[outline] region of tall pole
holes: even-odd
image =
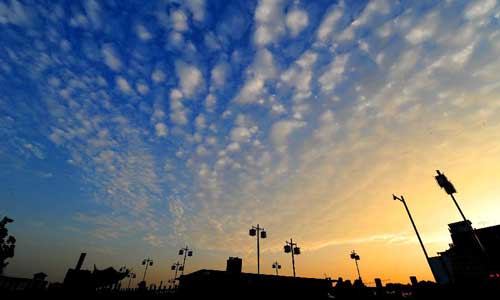
[[[150,260],[148,257],[145,264],[146,265],[143,277],[143,281],[145,281],[146,274],[149,264]]]
[[[453,194],[454,193],[450,194],[451,197],[456,206],[459,211],[459,212],[466,223],[468,222],[466,221],[468,221],[460,207]]]
[[[410,220],[418,239],[425,256],[427,261],[429,262],[429,257],[424,245],[417,228],[411,214],[409,209],[403,196],[398,197],[393,194],[393,199],[401,201],[404,205],[406,211],[408,215]]]
[[[258,223],[257,225],[257,258],[258,274],[260,274],[260,228]]]
[[[481,251],[487,260],[489,261],[489,256],[480,240],[475,231],[470,225],[470,221],[468,221],[460,207],[453,194],[457,192],[455,188],[451,182],[447,178],[444,173],[442,173],[438,170],[436,170],[437,175],[435,178],[439,186],[444,189],[446,193],[450,195],[458,210],[464,220],[464,222],[466,225],[468,224],[473,237],[477,243]]]
[[[292,259],[293,275],[295,278],[296,276],[295,266],[294,259],[294,246],[292,238],[291,237],[290,242],[292,249],[291,250]]]
[[[181,276],[183,275],[185,267],[186,258],[188,250],[188,247],[187,244],[184,252],[183,265],[183,267],[181,271]]]
[[[259,275],[260,273],[260,238],[265,239],[267,236],[267,234],[264,228],[260,227],[260,226],[258,223],[256,227],[252,225],[249,231],[249,235],[252,236],[257,236],[257,270]]]
[[[362,282],[362,280],[360,274],[358,263],[358,261],[359,260],[355,259],[356,266],[358,274],[359,281]]]

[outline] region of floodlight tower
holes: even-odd
[[[181,267],[178,269],[181,271],[181,275],[183,275],[185,269],[186,257],[187,256],[191,257],[193,254],[193,252],[191,248],[190,250],[186,244],[186,247],[180,249],[178,254],[180,255],[184,255],[183,263]]]
[[[276,275],[277,276],[279,275],[278,270],[281,269],[281,265],[277,262],[279,261],[276,261],[272,264],[272,268],[275,269]]]
[[[260,227],[258,223],[257,226],[253,226],[253,224],[251,228],[249,231],[249,235],[252,236],[256,236],[257,238],[257,260],[258,274],[260,274],[260,238],[264,239],[267,238],[267,234],[264,228]]]
[[[489,259],[486,251],[484,247],[476,233],[474,229],[472,228],[471,223],[465,216],[453,194],[457,192],[454,186],[440,170],[436,170],[437,174],[438,174],[435,178],[439,186],[445,190],[445,191],[452,199],[463,219],[465,224],[468,225],[470,230],[480,249],[485,256]]]
[[[358,263],[359,259],[360,261],[360,256],[354,251],[356,250],[352,250],[351,255],[350,253],[350,258],[354,260],[355,260],[355,262],[358,274],[359,282],[362,283],[362,279],[361,279]]]
[[[291,238],[290,241],[285,241],[284,252],[287,253],[291,253],[292,261],[293,272],[293,276],[296,277],[294,255],[298,255],[301,254],[300,249],[297,244],[296,242],[295,244]]]

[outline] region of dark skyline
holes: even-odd
[[[433,278],[407,215],[390,194],[404,195],[430,257],[451,243],[447,225],[463,219],[450,198],[435,184],[435,169],[443,170],[459,191],[454,196],[475,228],[499,224],[500,90],[500,7],[498,1],[309,1],[130,1],[52,1],[48,3],[7,0],[0,2],[0,213],[15,220],[8,229],[17,239],[16,254],[4,272],[12,276],[29,277],[40,271],[47,273],[50,281],[60,281],[81,252],[89,253],[83,268],[128,266],[141,278],[143,258],[155,260],[148,273],[151,282],[159,283],[171,277],[170,266],[178,260],[177,251],[188,244],[195,254],[187,260],[186,274],[201,269],[224,269],[226,257],[242,257],[244,273],[257,273],[256,241],[248,236],[248,229],[257,223],[265,227],[267,235],[260,245],[260,274],[276,274],[271,264],[278,259],[282,275],[293,275],[290,255],[283,252],[284,240],[298,241],[302,254],[296,257],[296,276],[321,278],[329,276],[355,279],[358,275],[349,254],[354,248],[360,255],[361,276],[369,282],[378,277],[396,282],[408,282],[411,274],[424,281]]]

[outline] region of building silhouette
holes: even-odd
[[[203,298],[214,299],[257,299],[266,298],[289,299],[326,299],[332,287],[331,281],[327,279],[306,278],[246,273],[241,272],[241,258],[230,257],[227,261],[227,266],[226,271],[202,269],[189,274],[180,276],[179,281],[180,282],[178,292],[180,296],[189,299],[199,299]]]
[[[500,281],[500,225],[493,226],[477,229],[473,229],[470,221],[460,221],[448,225],[452,241],[449,248],[442,252],[438,252],[438,256],[429,258],[432,270],[436,277],[437,282],[441,284],[478,284],[487,283],[493,281]],[[481,245],[477,242],[480,241]]]

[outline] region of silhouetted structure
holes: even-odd
[[[184,255],[183,262],[183,263],[179,270],[181,271],[181,275],[185,274],[184,273],[185,268],[186,260],[187,257],[191,257],[193,255],[193,251],[186,245],[186,247],[179,250],[179,255]]]
[[[297,244],[293,242],[293,239],[290,239],[290,241],[285,241],[284,252],[287,253],[291,253],[292,262],[293,274],[294,278],[296,276],[295,267],[295,260],[294,256],[297,255],[301,254],[301,251]]]
[[[252,236],[256,236],[257,242],[257,273],[260,274],[260,238],[264,239],[267,238],[267,234],[264,228],[260,227],[258,223],[257,226],[253,226],[253,224],[251,228],[249,231],[249,235]]]
[[[5,216],[0,223],[0,275],[2,275],[4,269],[9,263],[5,261],[14,256],[14,252],[16,240],[14,236],[8,234],[8,230],[5,226],[9,223],[11,223],[15,220],[9,218]]]
[[[264,299],[272,298],[281,299],[326,299],[331,287],[330,281],[323,279],[306,278],[270,275],[243,273],[237,275],[229,273],[225,271],[207,270],[200,270],[180,277],[179,295],[188,299]]]
[[[228,274],[237,275],[241,274],[242,270],[242,259],[237,257],[229,257],[227,261],[227,264],[226,271]]]
[[[438,253],[438,256],[430,258],[432,262],[433,272],[439,274],[439,283],[463,283],[474,284],[483,283],[493,280],[500,280],[500,225],[493,226],[474,230],[469,220],[448,224],[451,237],[453,242],[448,250]],[[488,254],[488,257],[485,256],[476,238],[480,239],[485,250]]]
[[[94,292],[98,289],[103,288],[111,288],[116,286],[120,281],[128,276],[128,270],[125,272],[120,272],[111,267],[101,270],[97,269],[95,265],[93,271],[81,269],[86,253],[82,253],[75,268],[76,269],[68,269],[63,284],[65,290],[85,292]]]

